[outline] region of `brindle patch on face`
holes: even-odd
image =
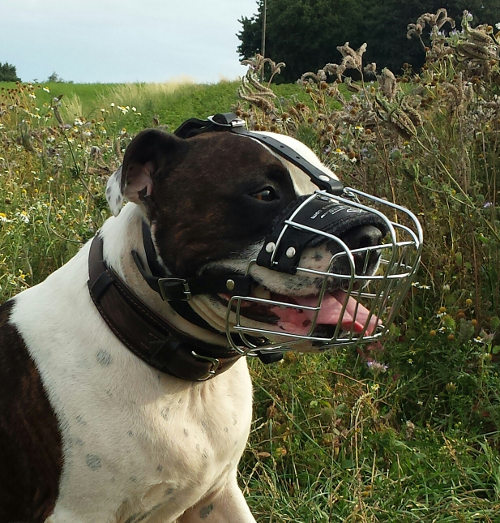
[[[123,172],[137,172],[128,166],[140,163],[152,162],[156,165],[152,172],[152,193],[142,201],[154,226],[156,243],[163,261],[177,276],[191,276],[202,266],[212,260],[222,259],[235,252],[241,252],[251,243],[261,240],[269,230],[275,217],[295,196],[293,185],[289,174],[283,163],[261,145],[250,139],[229,133],[208,133],[186,140],[166,139],[162,149],[158,151],[157,137],[151,142],[149,156],[145,157],[148,146],[147,135],[143,136],[140,151],[133,141],[125,156]],[[262,201],[253,196],[268,187],[272,187],[278,197],[273,201]]]
[[[0,521],[44,521],[53,511],[58,494],[63,460],[61,434],[56,416],[49,402],[38,372],[24,342],[15,327],[9,323],[9,315],[16,300],[11,300],[0,307],[0,498]]]

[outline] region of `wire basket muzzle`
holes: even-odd
[[[277,219],[257,258],[249,262],[247,272],[250,277],[258,266],[279,272],[282,281],[288,282],[290,292],[274,291],[271,282],[264,291],[251,296],[232,296],[229,301],[226,320],[226,332],[231,346],[243,354],[249,355],[292,350],[322,350],[374,341],[382,337],[396,317],[419,264],[423,238],[422,229],[415,215],[403,207],[357,190],[346,188],[342,197],[322,191],[301,198]],[[322,264],[310,263],[311,254],[320,252],[327,255]],[[259,319],[255,319],[254,311],[259,311]],[[261,321],[266,314],[269,319]],[[273,273],[268,273],[271,281]]]

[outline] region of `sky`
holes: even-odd
[[[241,29],[238,19],[242,16],[251,16],[257,12],[258,0],[0,0],[0,63],[8,62],[16,67],[17,75],[24,81],[44,81],[54,72],[62,79],[79,83],[163,82],[187,77],[199,83],[215,83],[222,79],[236,79],[247,71],[239,62],[237,47],[240,42],[236,36]]]

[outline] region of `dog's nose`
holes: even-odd
[[[342,239],[354,254],[355,270],[358,275],[363,275],[372,274],[377,268],[380,258],[380,249],[373,248],[381,244],[384,236],[383,232],[378,227],[371,225],[361,225],[353,228],[346,232]]]
[[[383,233],[379,228],[372,225],[361,225],[349,230],[345,235],[343,239],[348,246],[352,250],[376,246],[379,245],[383,237]]]

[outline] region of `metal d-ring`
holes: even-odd
[[[220,362],[218,358],[206,356],[198,354],[194,351],[191,351],[192,356],[200,361],[206,362],[210,362],[211,366],[206,376],[201,378],[197,379],[197,381],[205,381],[215,376],[218,368],[220,364]]]

